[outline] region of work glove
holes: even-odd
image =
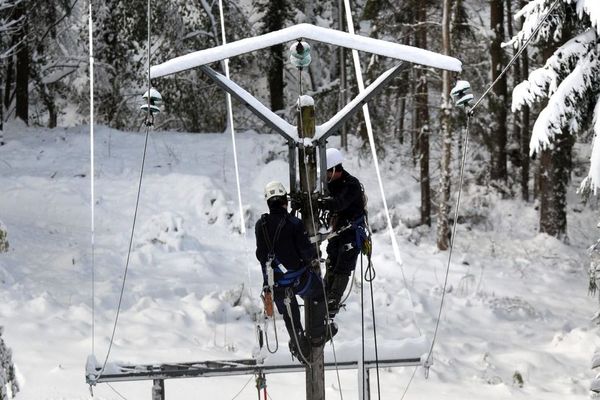
[[[321,210],[333,211],[335,206],[335,199],[329,196],[325,197],[319,197],[317,200],[318,208]]]
[[[321,271],[320,264],[320,260],[318,259],[313,259],[310,263],[310,268],[312,271],[320,273]]]
[[[298,210],[302,209],[302,195],[299,193],[290,193],[290,204],[292,212]]]

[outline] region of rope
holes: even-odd
[[[92,279],[91,298],[92,310],[92,322],[91,327],[92,333],[91,354],[95,355],[95,173],[94,156],[95,152],[94,147],[94,65],[93,42],[92,0],[89,0],[89,63],[90,85],[90,189],[91,227],[91,269]]]
[[[393,228],[382,180],[375,144],[373,132],[368,105],[366,104],[362,107],[370,146],[381,195],[385,213],[389,233],[396,262],[401,266],[402,262],[398,245]],[[363,93],[365,89],[359,57],[357,50],[353,49],[352,53],[356,76],[359,89],[359,93]],[[344,0],[344,2],[349,33],[355,34],[352,15],[349,0]]]
[[[235,400],[243,391],[254,377],[255,376],[251,376],[248,380],[239,391],[231,400]]]
[[[128,270],[133,241],[136,222],[139,205],[140,193],[141,192],[142,180],[144,169],[149,133],[149,126],[147,126],[146,130],[144,147],[139,179],[136,201],[131,232],[129,242],[128,250],[125,267],[119,299],[114,323],[110,341],[108,350],[100,372],[97,376],[101,376],[106,366],[112,347],[119,318]]]
[[[364,366],[365,350],[365,339],[364,316],[364,291],[363,268],[363,262],[361,256],[361,289],[360,293],[361,307],[361,357],[360,362],[361,374],[359,375],[363,377],[360,383],[362,391],[361,392],[360,400],[365,400],[365,393],[364,376],[366,371]]]
[[[430,349],[428,353],[427,360],[430,360],[432,354],[436,339],[444,303],[449,273],[450,266],[455,240],[458,215],[464,179],[464,173],[468,148],[471,115],[471,114],[469,111],[467,118],[467,124],[464,142],[463,154],[462,155],[460,172],[459,177],[459,183],[456,203],[454,212],[453,223],[450,246],[448,256],[444,282],[440,305],[437,318],[431,345]]]
[[[98,376],[101,376],[106,367],[114,341],[117,326],[120,314],[130,259],[138,211],[142,183],[149,135],[149,129],[153,122],[153,118],[151,118],[150,99],[151,98],[150,94],[151,84],[150,78],[151,44],[151,34],[150,25],[151,15],[150,0],[148,0],[148,85],[148,105],[146,121],[146,128],[144,146],[137,191],[132,226],[129,242],[128,250],[119,299],[114,323],[110,341],[106,356],[104,360],[103,365]]]
[[[369,284],[370,288],[371,306],[373,325],[374,342],[375,358],[376,367],[377,383],[377,387],[378,399],[381,399],[380,384],[379,360],[378,353],[378,348],[377,335],[375,313],[374,297],[373,286],[373,281],[375,277],[375,271],[372,267],[370,256],[368,256],[368,266],[365,272],[365,279]],[[372,269],[372,274],[370,277],[366,277],[369,272],[369,269]],[[363,260],[361,255],[361,269]]]
[[[274,309],[272,320],[273,318],[273,327],[275,338],[275,349],[271,350],[268,338],[268,336],[267,331],[268,333],[267,326],[268,319],[269,318],[265,317],[264,322],[264,334],[266,346],[269,353],[273,354],[277,352],[279,345],[277,331],[275,310]],[[272,296],[274,296],[274,292],[272,292]]]
[[[482,101],[489,93],[496,84],[503,76],[527,47],[530,42],[540,29],[542,25],[556,7],[561,0],[555,0],[555,1],[550,8],[546,14],[538,24],[532,33],[526,41],[521,46],[517,52],[512,58],[505,68],[504,68],[496,79],[488,88],[471,108],[469,113],[472,114]]]
[[[239,170],[236,146],[234,122],[233,117],[231,96],[229,92],[226,92],[226,96],[228,119],[228,125],[231,135],[234,160],[238,201],[240,218],[240,230],[243,235],[246,231],[242,202],[240,183]],[[226,37],[222,0],[219,0],[219,6],[222,40],[222,44],[227,44]],[[229,59],[224,59],[224,67],[225,75],[229,80]]]
[[[291,322],[294,339],[298,353],[306,364],[308,368],[312,368],[312,365],[308,361],[302,351],[299,341],[296,328],[294,322],[294,320],[291,309],[291,303],[290,296],[296,296],[290,288],[286,288],[285,293],[285,297],[284,302],[288,316]]]
[[[106,383],[109,388],[122,399],[127,400],[127,398],[125,397],[111,385],[109,384],[111,383]]]

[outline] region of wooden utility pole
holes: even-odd
[[[318,224],[318,212],[316,202],[312,195],[317,187],[317,172],[316,147],[299,147],[299,155],[298,159],[300,182],[300,190],[305,196],[302,205],[302,220],[309,237],[316,236]],[[319,346],[311,346],[308,358],[310,366],[306,368],[306,400],[325,400],[324,379],[324,366],[323,345]],[[313,138],[315,134],[315,114],[314,103],[310,97],[302,96],[299,101],[300,111],[298,117],[298,133],[300,138]],[[304,305],[305,311],[305,326],[308,332],[313,310],[312,301],[305,301]]]

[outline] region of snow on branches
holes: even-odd
[[[12,362],[12,351],[6,346],[4,341],[1,336],[2,334],[2,327],[0,327],[0,400],[6,400],[14,398],[19,389],[16,379],[15,374],[14,366]]]
[[[530,142],[530,154],[549,148],[555,136],[567,132],[572,135],[583,133],[591,128],[595,133],[589,174],[582,184],[582,188],[595,189],[600,186],[600,144],[598,138],[600,131],[600,107],[598,103],[600,99],[600,84],[597,79],[600,72],[600,2],[596,0],[559,0],[562,4],[552,10],[556,0],[532,0],[514,18],[524,18],[523,29],[506,44],[519,47],[531,36],[548,12],[553,10],[531,42],[543,45],[547,43],[563,42],[546,62],[544,66],[531,72],[527,80],[517,85],[513,91],[512,111],[517,111],[525,105],[532,105],[547,99],[547,105],[540,113],[534,125]],[[570,30],[562,28],[573,18],[576,13],[579,26],[570,40],[563,36]]]

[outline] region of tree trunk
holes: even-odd
[[[6,80],[4,84],[4,95],[2,100],[4,103],[4,107],[8,110],[10,106],[12,89],[14,81],[14,57],[15,56],[11,55],[7,57],[5,74],[6,76]],[[16,43],[16,36],[13,36],[11,43],[11,49]]]
[[[450,88],[450,72],[443,69],[442,76],[442,100],[441,115],[442,137],[442,153],[440,163],[440,180],[438,204],[439,202],[437,226],[437,247],[441,250],[447,250],[449,246],[449,230],[448,215],[450,196],[451,174],[450,167],[452,146],[451,115]],[[451,55],[450,24],[451,0],[444,0],[443,5],[442,32],[442,49],[444,55]]]
[[[529,186],[530,160],[529,152],[530,124],[530,110],[528,105],[524,105],[521,111],[520,142],[521,160],[521,193],[523,201],[529,201]],[[520,81],[524,81],[528,78],[529,70],[528,50],[525,48],[521,56],[521,62],[522,66],[521,71]],[[521,0],[520,3],[521,8],[527,4],[527,1]],[[524,20],[523,17],[521,20],[521,26]]]
[[[28,125],[29,103],[29,89],[30,59],[29,46],[27,38],[28,30],[28,25],[26,11],[27,2],[24,2],[19,3],[16,9],[17,18],[23,16],[25,17],[19,34],[21,41],[16,56],[16,117],[21,119]]]
[[[284,83],[283,78],[284,64],[283,60],[284,56],[284,49],[283,45],[276,45],[271,48],[271,59],[269,63],[268,79],[271,109],[275,111],[284,109]]]
[[[492,91],[493,95],[490,100],[490,112],[492,116],[491,136],[492,134],[491,167],[490,176],[493,181],[506,181],[507,177],[507,157],[506,153],[507,135],[507,128],[506,124],[507,114],[507,93],[506,74],[496,84]],[[491,61],[491,74],[492,82],[496,80],[500,74],[504,65],[501,44],[504,39],[504,5],[502,0],[492,0],[490,4],[490,27],[494,34],[490,49]]]
[[[431,226],[431,199],[429,169],[429,136],[430,132],[429,127],[428,92],[427,74],[426,69],[419,66],[416,70],[417,75],[416,84],[416,131],[418,135],[418,142],[420,173],[421,201],[421,224]],[[420,1],[417,6],[416,17],[418,26],[415,33],[415,41],[416,47],[427,49],[427,30],[426,26],[427,8],[426,2]]]
[[[556,136],[553,143],[553,149],[546,149],[541,152],[540,163],[540,224],[539,229],[541,233],[545,233],[563,240],[567,241],[567,218],[566,211],[567,201],[566,197],[572,164],[571,152],[574,144],[574,138],[569,132],[563,131],[561,135]]]

